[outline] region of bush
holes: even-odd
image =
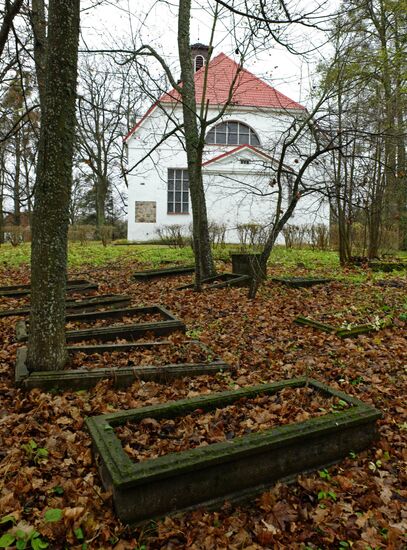
[[[9,243],[14,247],[18,246],[20,243],[25,242],[30,240],[31,235],[29,227],[25,227],[12,225],[7,225],[9,226],[4,226],[3,230],[4,236],[4,241]]]
[[[165,244],[172,248],[181,248],[186,247],[189,243],[189,239],[184,233],[184,227],[180,224],[173,224],[171,225],[164,225],[155,229],[161,244]]]
[[[306,225],[292,225],[288,224],[283,228],[282,232],[285,239],[286,248],[302,248],[306,239]]]
[[[227,228],[226,224],[219,224],[211,220],[208,224],[209,238],[211,245],[216,245],[225,246],[225,237]]]
[[[257,247],[261,246],[265,242],[266,234],[263,226],[259,224],[253,223],[246,223],[237,225],[237,230],[240,244],[242,249]]]
[[[98,230],[100,239],[102,242],[103,246],[107,246],[108,242],[111,242],[113,237],[114,227],[110,225],[104,225]]]
[[[286,248],[302,248],[306,245],[308,245],[314,250],[326,250],[329,248],[330,240],[330,232],[329,227],[323,224],[312,224],[292,225],[288,224],[283,228],[282,232],[285,239]]]
[[[312,250],[327,250],[329,247],[329,229],[327,225],[321,224],[310,225],[308,230],[309,240]]]
[[[68,240],[72,242],[79,242],[83,245],[86,241],[90,241],[95,240],[96,227],[91,225],[70,225],[68,232]]]

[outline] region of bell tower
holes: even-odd
[[[193,65],[194,72],[198,71],[201,68],[206,64],[208,57],[209,50],[209,46],[200,43],[196,43],[191,46],[191,54]]]

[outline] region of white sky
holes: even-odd
[[[137,37],[135,43],[138,48],[142,42],[154,45],[170,65],[176,68],[178,64],[177,39],[177,23],[178,1],[166,2],[158,0],[105,0],[104,4],[82,12],[81,26],[83,38],[89,48],[102,48],[130,46],[132,36]],[[310,107],[307,97],[312,84],[316,63],[327,50],[321,46],[318,51],[308,55],[308,59],[290,54],[283,48],[269,41],[266,46],[252,51],[245,62],[245,67],[293,99]],[[212,19],[209,11],[214,4],[212,0],[193,0],[191,27],[191,42],[209,43]],[[230,30],[233,26],[229,16],[225,16],[224,20],[219,23],[215,35],[215,46],[214,55],[223,52],[233,58],[236,47],[236,40]],[[324,34],[313,30],[307,31],[303,26],[290,30],[289,40],[295,42],[302,51],[323,44],[325,40]],[[308,0],[306,6],[309,12],[312,2]],[[91,0],[86,0],[82,6],[86,8]]]

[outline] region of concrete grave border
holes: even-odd
[[[195,266],[174,266],[176,267],[157,269],[152,270],[148,270],[132,273],[134,274],[130,277],[134,280],[139,280],[148,281],[154,278],[179,275],[193,273],[195,270]]]
[[[25,285],[18,285],[6,286],[0,287],[0,297],[16,297],[29,295],[31,292],[31,287],[30,283]],[[98,284],[84,279],[79,279],[75,280],[68,280],[66,288],[67,292],[80,292],[98,289]]]
[[[96,328],[72,330],[66,331],[66,341],[71,342],[96,339],[100,341],[113,340],[117,338],[139,338],[150,332],[156,335],[167,335],[178,330],[185,333],[185,324],[179,320],[171,313],[167,309],[160,305],[147,306],[123,309],[112,309],[104,311],[95,311],[84,313],[75,313],[66,315],[66,320],[81,320],[111,318],[140,313],[160,313],[164,319],[163,321],[128,324],[119,324],[115,326],[108,326]],[[19,320],[16,325],[16,338],[18,342],[23,342],[28,340],[28,326],[26,320]]]
[[[209,290],[234,286],[240,287],[241,286],[246,286],[249,284],[251,279],[250,276],[244,274],[228,273],[220,273],[214,276],[202,279],[201,283],[209,285],[203,290]],[[193,289],[194,287],[194,283],[189,284],[176,287],[176,290]],[[212,282],[212,284],[207,284]]]
[[[115,508],[118,516],[125,523],[136,524],[171,513],[188,510],[203,506],[210,507],[221,506],[224,500],[238,501],[255,495],[264,491],[278,480],[292,479],[297,474],[326,466],[340,460],[351,451],[357,452],[367,447],[376,436],[376,420],[382,415],[379,411],[357,399],[329,387],[313,379],[298,378],[162,404],[88,418],[86,424],[92,438],[94,453],[104,487],[112,492]],[[190,413],[198,409],[211,410],[230,404],[244,397],[253,397],[259,394],[271,394],[288,387],[301,387],[307,384],[330,396],[336,396],[351,405],[349,409],[304,421],[238,437],[234,439],[177,453],[173,453],[139,463],[132,461],[123,448],[113,429],[129,420],[138,421],[147,418],[170,418]]]
[[[278,283],[294,288],[304,288],[313,286],[319,284],[326,284],[333,281],[333,279],[329,278],[305,277],[274,277],[270,279],[274,282]]]
[[[356,325],[348,329],[320,322],[304,316],[299,316],[293,321],[297,324],[308,326],[326,332],[333,334],[341,338],[355,337],[362,334],[367,334],[371,332],[377,332],[377,327],[371,324],[366,324]],[[388,320],[383,322],[378,330],[389,327],[393,325],[392,321]]]
[[[131,301],[131,297],[127,295],[121,295],[108,294],[96,296],[85,300],[66,300],[66,312],[82,312],[95,311],[101,308],[111,309],[120,307],[122,308],[130,305]],[[11,310],[0,310],[0,318],[14,316],[28,316],[30,313],[30,306],[26,307],[18,308]]]
[[[137,380],[151,381],[165,383],[171,380],[188,376],[210,375],[226,371],[235,371],[233,367],[225,362],[203,343],[196,340],[186,340],[183,344],[192,343],[200,345],[202,349],[214,357],[209,363],[191,363],[169,364],[159,366],[109,367],[89,369],[70,369],[54,371],[41,371],[29,372],[26,365],[27,347],[20,348],[17,352],[15,374],[15,381],[16,385],[25,389],[40,388],[47,391],[55,389],[76,391],[82,389],[88,389],[94,386],[103,379],[112,379],[115,387],[124,387],[130,385]],[[167,341],[141,343],[85,346],[68,346],[67,350],[71,352],[97,353],[121,351],[127,351],[137,348],[150,348],[171,343]]]

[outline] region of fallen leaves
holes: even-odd
[[[293,318],[316,311],[343,310],[352,303],[360,313],[385,307],[397,308],[405,299],[405,285],[378,287],[371,283],[355,284],[339,282],[298,291],[267,282],[253,301],[247,300],[246,289],[229,288],[200,294],[172,290],[190,278],[184,276],[145,284],[130,282],[130,274],[137,266],[122,264],[118,270],[114,265],[89,271],[88,275],[96,280],[104,280],[103,292],[130,293],[134,306],[161,303],[186,323],[192,337],[200,339],[225,360],[238,368],[236,374],[221,373],[213,377],[186,378],[165,384],[137,381],[131,387],[117,390],[107,381],[102,381],[93,390],[80,392],[46,393],[36,390],[26,393],[14,387],[14,363],[17,346],[14,335],[15,318],[0,319],[0,444],[0,519],[8,515],[40,532],[53,548],[61,547],[80,548],[84,542],[93,550],[110,548],[124,550],[145,546],[149,549],[240,549],[285,548],[292,550],[346,548],[345,543],[354,550],[379,549],[402,550],[407,517],[406,385],[407,345],[405,323],[399,319],[396,326],[365,337],[342,341],[328,334],[293,325]],[[102,489],[83,422],[86,416],[143,406],[297,376],[310,375],[380,408],[385,415],[379,424],[379,438],[374,447],[358,455],[346,457],[341,463],[328,469],[329,481],[314,473],[301,476],[291,485],[279,484],[243,506],[227,505],[217,512],[199,510],[159,521],[154,525],[132,530],[120,524],[114,514],[109,494]],[[36,461],[21,448],[32,440],[49,455]],[[44,515],[47,509],[62,509],[63,518],[55,523],[44,522]],[[28,280],[27,272],[7,269],[3,281]],[[7,301],[0,299],[1,307],[18,307],[28,299]],[[268,415],[259,409],[256,420],[262,425],[269,421]],[[336,494],[336,501],[329,497],[318,500],[319,492]],[[0,534],[10,531],[10,523],[0,524]],[[279,408],[269,413],[279,416],[283,413]]]

